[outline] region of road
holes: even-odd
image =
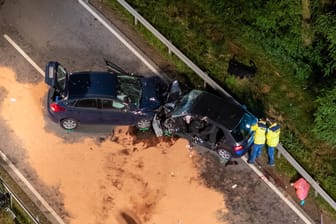
[[[19,0],[11,1],[7,0],[0,8],[0,60],[1,82],[0,93],[1,105],[4,109],[0,118],[0,148],[58,213],[69,223],[103,223],[96,215],[109,216],[104,212],[112,210],[97,205],[95,213],[88,217],[71,210],[67,203],[71,202],[85,211],[89,211],[85,203],[91,203],[78,195],[68,195],[64,193],[68,189],[78,188],[78,191],[86,191],[97,197],[97,203],[106,199],[85,187],[87,176],[91,174],[92,170],[83,168],[83,174],[75,167],[71,170],[61,170],[62,166],[67,167],[78,157],[93,167],[106,168],[102,161],[103,156],[108,157],[110,162],[117,162],[108,154],[103,153],[96,157],[90,154],[101,143],[96,140],[105,139],[111,134],[111,128],[106,126],[82,127],[78,132],[68,133],[60,129],[58,125],[50,122],[43,112],[46,87],[43,83],[43,78],[3,37],[4,33],[9,36],[43,69],[47,61],[52,60],[60,61],[69,71],[88,70],[104,70],[103,58],[107,58],[113,61],[128,71],[144,74],[153,74],[150,70],[128,49],[113,35],[95,19],[75,0],[60,1],[44,0]],[[219,213],[218,218],[222,223],[303,223],[297,215],[241,161],[236,167],[223,168],[220,164],[207,162],[214,160],[208,159],[205,165],[199,168],[206,184],[222,194],[224,199],[223,203],[228,210],[224,213]],[[104,173],[100,176],[97,172],[97,178],[91,182],[100,182],[108,174]],[[89,182],[91,187],[103,188],[109,193],[105,188],[107,181],[104,186]],[[83,145],[87,146],[89,151],[81,152]],[[143,214],[142,219],[145,224],[148,217]],[[239,191],[231,187],[237,184]],[[115,170],[119,167],[106,167]],[[45,168],[54,165],[54,169]],[[86,218],[91,221],[82,221]],[[54,180],[52,176],[59,177]],[[69,177],[62,179],[64,175]]]

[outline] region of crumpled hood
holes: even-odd
[[[151,77],[149,78],[143,78],[141,79],[142,85],[142,95],[140,104],[140,108],[144,110],[148,110],[146,109],[152,110],[157,108],[161,106],[162,101],[161,97],[161,93],[165,91],[163,84],[162,86],[162,81],[157,77]]]

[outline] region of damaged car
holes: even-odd
[[[159,109],[153,120],[153,128],[157,136],[168,135],[176,135],[187,139],[193,144],[200,145],[215,152],[219,157],[225,161],[229,161],[232,157],[241,157],[249,150],[253,143],[254,138],[254,134],[251,127],[258,119],[253,115],[243,106],[238,103],[231,97],[221,97],[202,90],[191,90],[188,94],[178,97],[170,101]],[[173,88],[178,89],[178,85],[176,82]],[[180,95],[177,90],[173,91],[176,95]]]
[[[47,110],[52,120],[60,124],[63,129],[72,130],[76,128],[81,124],[98,124],[121,125],[134,125],[141,129],[149,129],[156,109],[161,106],[167,90],[167,86],[163,80],[156,76],[150,77],[146,77],[127,73],[112,62],[105,60],[108,70],[103,72],[85,71],[81,72],[69,73],[60,63],[53,61],[47,63],[45,73],[45,82],[50,86],[47,98]]]

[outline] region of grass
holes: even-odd
[[[294,78],[293,71],[288,64],[267,53],[262,47],[247,37],[236,35],[240,33],[239,26],[232,26],[217,23],[222,19],[216,18],[207,5],[198,6],[201,1],[175,2],[175,5],[171,4],[161,5],[155,2],[130,1],[145,18],[167,37],[192,60],[227,90],[237,99],[244,104],[257,116],[275,116],[282,126],[282,133],[281,140],[285,147],[294,157],[327,191],[335,199],[336,193],[335,185],[336,179],[334,174],[336,169],[331,158],[335,158],[336,152],[331,147],[315,138],[311,131],[312,117],[315,106],[313,101],[314,97],[302,82]],[[229,60],[233,55],[237,55],[239,60],[247,63],[249,59],[253,59],[259,69],[255,78],[248,80],[241,80],[231,76],[226,72]],[[168,60],[176,65],[178,72],[186,74],[195,87],[200,87],[199,81],[194,74],[183,65],[173,56],[167,54],[167,49],[140,25],[136,27],[151,44],[161,50]],[[291,177],[297,175],[295,170],[287,163],[279,160],[279,169]],[[111,5],[122,15],[127,17],[133,23],[132,17],[114,1],[110,0]]]
[[[0,176],[2,179],[10,188],[15,194],[23,203],[30,211],[34,216],[39,218],[40,222],[46,224],[50,223],[48,220],[38,208],[31,200],[15,181],[9,175],[5,169],[1,166],[0,167]],[[12,206],[11,210],[13,211],[16,216],[17,221],[22,224],[32,224],[34,223],[21,207],[20,205],[15,202],[15,200],[12,200]],[[4,220],[9,219],[12,217],[8,215],[8,213],[2,211],[0,216],[0,223],[5,223],[7,222],[2,222],[2,216],[3,214]],[[7,223],[15,223],[10,221]]]

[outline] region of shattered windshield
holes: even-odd
[[[129,103],[130,103],[139,107],[140,102],[142,94],[142,89],[141,80],[137,77],[135,77],[127,75],[119,75],[118,77],[118,81],[117,98],[122,99],[128,99]]]
[[[188,112],[195,101],[195,100],[202,92],[199,90],[192,90],[189,94],[185,95],[177,105],[172,114],[172,117],[177,117],[182,116],[188,113]]]

